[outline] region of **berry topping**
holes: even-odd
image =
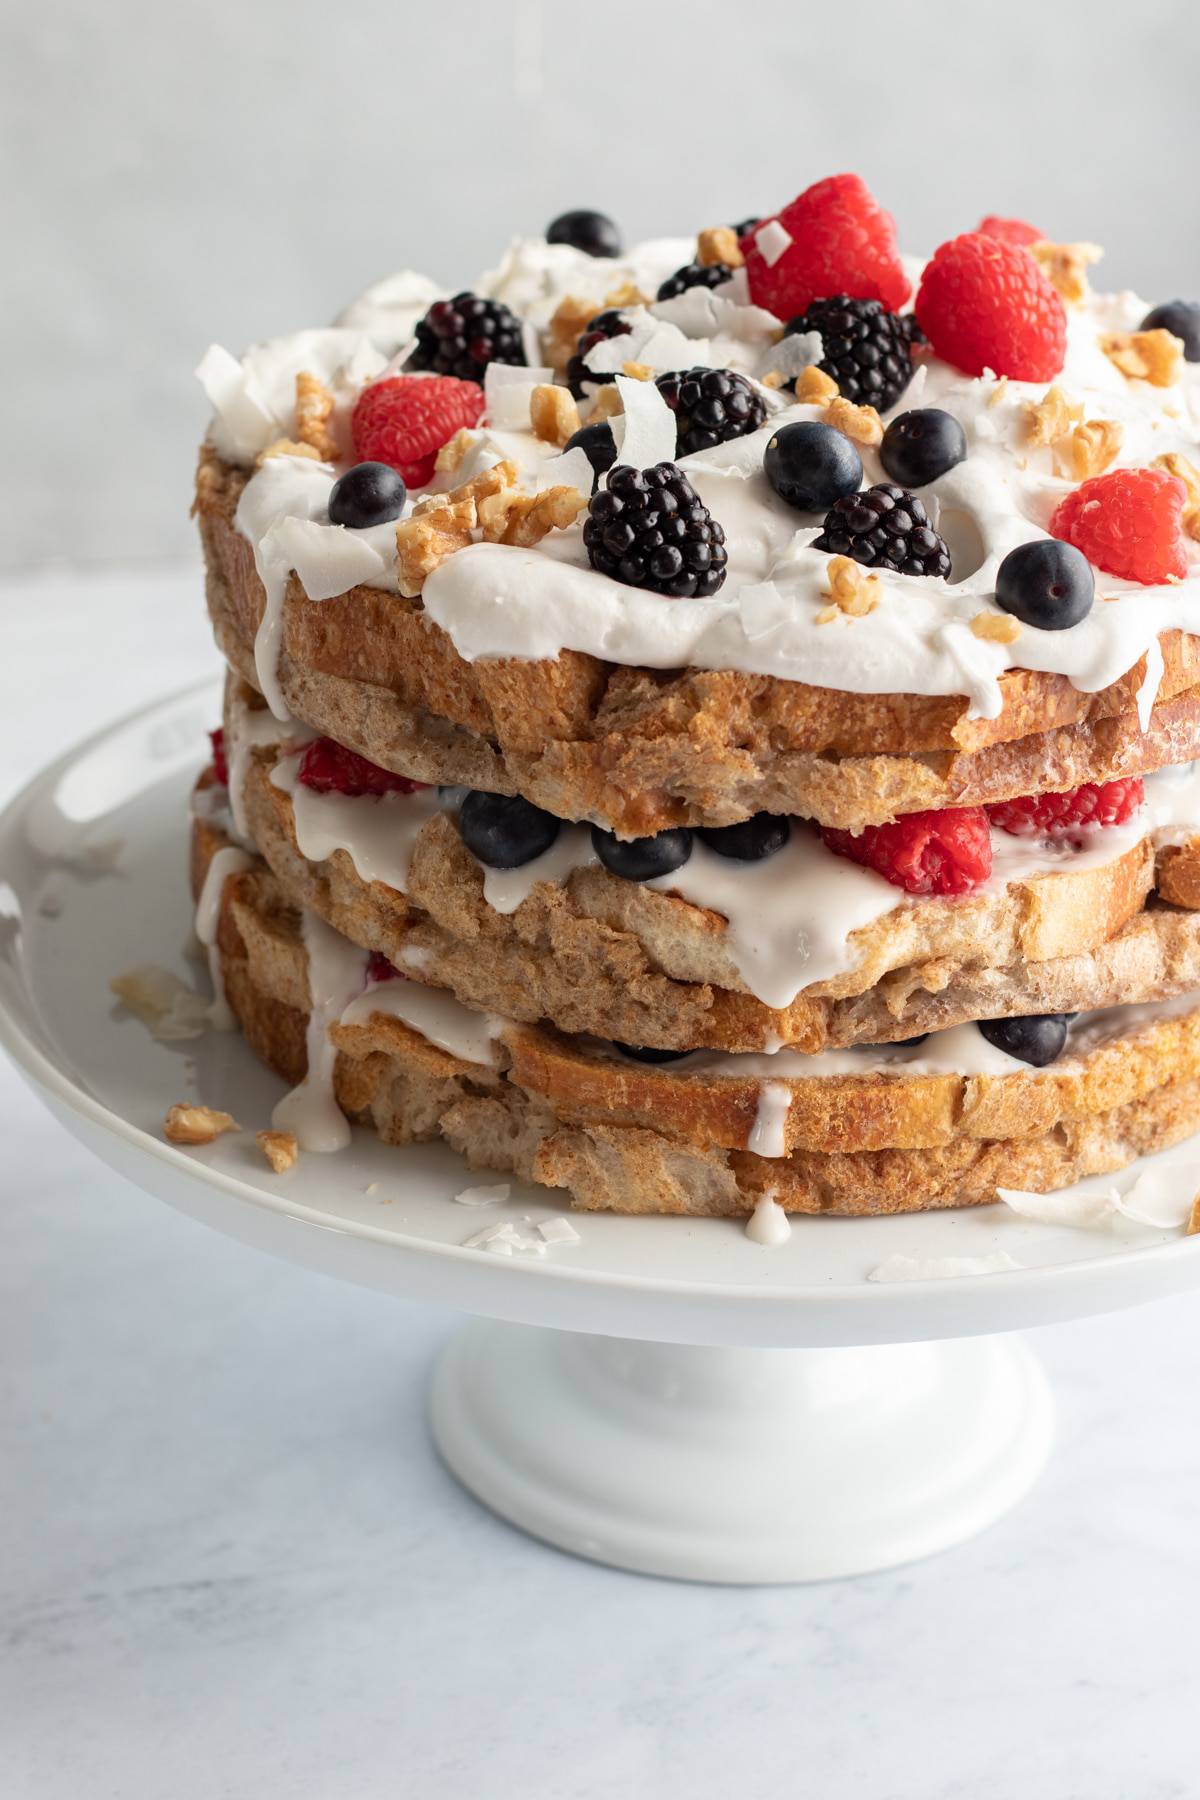
[[[1065,1046],[1069,1024],[1076,1014],[1046,1014],[979,1021],[976,1028],[987,1041],[1008,1054],[1035,1067],[1044,1067],[1058,1059]]]
[[[615,376],[610,373],[594,373],[586,366],[585,359],[590,350],[602,341],[631,333],[630,323],[619,309],[607,309],[594,316],[578,340],[575,354],[568,361],[566,371],[567,383],[575,399],[583,398],[589,390],[585,384],[597,385],[614,382]]]
[[[1151,585],[1182,578],[1187,572],[1186,542],[1182,522],[1187,493],[1183,481],[1158,468],[1118,469],[1086,480],[1062,500],[1050,520],[1050,533],[1076,547],[1093,565],[1113,576]]]
[[[621,255],[622,242],[619,230],[611,219],[596,210],[576,209],[565,212],[554,219],[547,228],[546,237],[548,243],[566,245],[594,257],[611,258]]]
[[[676,464],[665,462],[644,471],[618,464],[611,472],[606,489],[592,496],[583,530],[584,543],[593,566],[602,573],[631,586],[646,587],[674,597],[706,597],[716,592],[725,578],[727,557],[723,531]]]
[[[368,985],[399,979],[408,979],[405,975],[393,965],[382,952],[375,950],[369,954],[366,972],[366,981]]]
[[[896,248],[893,219],[878,205],[859,176],[846,174],[826,178],[804,191],[772,218],[761,221],[745,250],[750,299],[785,321],[806,310],[814,300],[834,295],[874,299],[896,312],[909,295],[910,287]],[[764,228],[776,223],[791,241],[777,257],[771,243],[758,247]]]
[[[835,853],[874,870],[891,883],[914,895],[956,895],[970,892],[989,877],[993,862],[988,818],[982,807],[918,812],[899,817],[890,824],[866,827],[859,835],[833,828],[822,828],[823,842]]]
[[[676,416],[678,454],[682,456],[712,449],[719,444],[758,430],[766,419],[766,405],[761,393],[743,376],[728,370],[699,367],[688,370],[668,372],[655,378],[658,391]]]
[[[675,1050],[644,1046],[635,1046],[613,1040],[613,1047],[631,1059],[648,1064],[667,1064],[692,1054],[691,1050]]]
[[[348,796],[381,796],[389,793],[410,794],[427,789],[429,785],[392,772],[374,764],[364,757],[327,737],[322,737],[307,745],[301,755],[297,777],[301,785],[320,793],[335,793]]]
[[[753,862],[765,860],[785,847],[790,838],[791,826],[788,818],[761,812],[746,820],[727,827],[702,829],[699,834],[705,845],[718,854],[731,860]]]
[[[967,442],[962,426],[952,415],[938,408],[921,408],[908,411],[893,419],[885,430],[879,453],[885,472],[903,486],[909,488],[921,487],[933,481],[967,458]]]
[[[1181,340],[1184,346],[1184,358],[1190,362],[1200,362],[1200,304],[1177,299],[1151,308],[1141,323],[1141,330],[1164,329]]]
[[[860,453],[848,436],[819,421],[801,421],[781,427],[769,440],[764,456],[763,469],[772,488],[786,503],[804,512],[823,512],[844,498],[856,494],[864,478]]]
[[[446,377],[397,376],[376,382],[363,389],[353,409],[351,426],[355,455],[360,462],[382,462],[398,472],[410,489],[424,486],[434,477],[437,453],[459,430],[476,425],[485,407],[484,392],[477,384]]]
[[[436,301],[415,328],[416,345],[405,366],[413,370],[425,370],[482,383],[488,364],[524,365],[526,361],[521,322],[504,303],[463,291],[449,299]]]
[[[561,821],[519,796],[504,796],[483,791],[472,791],[464,797],[459,811],[458,824],[462,841],[481,863],[495,869],[512,869],[530,862],[550,848],[559,834]]]
[[[902,488],[885,482],[839,500],[825,516],[821,534],[813,541],[813,549],[849,556],[865,566],[918,576],[948,577],[952,566],[945,541],[931,527],[922,501]]]
[[[655,835],[629,840],[622,840],[598,826],[593,826],[591,835],[594,848],[601,861],[610,872],[626,880],[642,882],[673,873],[688,861],[692,847],[692,833],[683,828],[665,830]]]
[[[992,824],[1012,836],[1036,838],[1067,836],[1084,829],[1125,824],[1141,807],[1144,800],[1144,787],[1141,778],[1122,778],[1103,784],[1087,783],[1072,791],[1031,795],[987,805],[985,809]]]
[[[1044,240],[1045,234],[1023,220],[992,215],[988,215],[978,224],[977,233],[1018,246],[1027,248],[1036,242]]]
[[[1070,544],[1044,538],[1020,545],[1006,555],[997,570],[995,599],[999,607],[1026,624],[1045,630],[1059,630],[1071,628],[1090,612],[1094,597],[1094,576],[1087,558]]]
[[[804,312],[787,322],[784,335],[820,332],[823,350],[819,367],[836,380],[841,395],[854,404],[870,404],[882,413],[895,404],[909,383],[913,372],[912,345],[908,323],[873,299],[854,299],[844,295],[814,301]]]
[[[228,786],[229,775],[225,746],[225,736],[223,727],[219,727],[209,732],[212,766],[217,780],[221,785]]]
[[[399,519],[405,505],[407,490],[403,477],[390,465],[382,462],[361,462],[338,479],[331,491],[329,501],[329,523],[356,529],[363,529]]]
[[[568,439],[564,451],[582,447],[593,469],[593,493],[596,487],[599,477],[609,471],[616,459],[616,446],[610,425],[603,421],[583,426]]]
[[[1066,315],[1062,301],[1033,257],[1017,245],[977,232],[964,234],[942,245],[925,267],[915,305],[916,318],[937,355],[973,376],[986,371],[1024,381],[1049,381],[1062,370],[1066,344]]]
[[[700,287],[711,289],[730,279],[733,272],[729,266],[723,263],[704,265],[694,262],[682,267],[662,282],[657,291],[657,300],[661,302],[675,298],[689,289]]]

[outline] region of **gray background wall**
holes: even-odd
[[[187,486],[204,408],[190,371],[210,339],[238,348],[247,340],[323,320],[371,278],[408,263],[450,282],[488,265],[511,233],[536,230],[568,204],[598,204],[618,217],[631,238],[773,209],[818,175],[857,167],[897,217],[905,247],[926,250],[990,210],[1028,215],[1052,236],[1094,238],[1109,249],[1102,279],[1159,298],[1200,291],[1197,89],[1200,11],[1187,0],[971,5],[966,0],[736,1],[666,5],[653,0],[455,0],[453,5],[292,0],[164,6],[161,0],[42,0],[34,6],[2,0],[0,90],[6,172],[0,197],[5,274],[0,566],[159,560],[191,553]]]

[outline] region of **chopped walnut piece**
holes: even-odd
[[[1161,468],[1183,482],[1188,492],[1188,500],[1184,510],[1182,523],[1186,533],[1194,539],[1200,539],[1200,471],[1183,453],[1174,452],[1163,454],[1156,458],[1153,466]]]
[[[830,558],[826,570],[827,582],[832,605],[823,609],[817,616],[817,623],[827,623],[840,612],[855,617],[863,616],[871,612],[877,604],[881,587],[878,576],[866,572],[861,565],[849,557],[837,555]]]
[[[795,382],[795,393],[797,402],[804,404],[826,404],[839,395],[836,381],[814,364],[801,371]]]
[[[576,350],[578,340],[589,322],[602,309],[593,301],[569,294],[560,302],[543,335],[543,352],[554,369],[563,369]]]
[[[1048,446],[1071,430],[1071,426],[1083,420],[1084,404],[1070,401],[1062,389],[1056,385],[1049,388],[1040,401],[1027,403],[1024,415],[1027,442],[1034,447]]]
[[[1195,1235],[1200,1233],[1200,1193],[1193,1199],[1188,1219],[1184,1228],[1184,1235]]]
[[[586,496],[572,486],[560,485],[534,495],[507,489],[482,501],[478,508],[478,518],[485,540],[520,547],[532,547],[553,529],[562,529],[572,524],[587,502]]]
[[[577,402],[566,387],[542,383],[533,389],[530,406],[531,423],[535,435],[541,440],[561,447],[581,428]]]
[[[285,1173],[295,1165],[299,1155],[298,1141],[293,1133],[264,1129],[256,1134],[256,1144],[263,1153],[273,1172],[277,1174]]]
[[[835,396],[829,403],[825,412],[825,422],[857,443],[864,445],[879,445],[883,437],[883,428],[880,416],[876,409],[869,405],[856,405],[840,396]]]
[[[601,422],[624,412],[623,401],[619,390],[614,383],[602,386],[596,395],[588,422],[593,423]]]
[[[242,1129],[230,1114],[201,1105],[175,1103],[168,1109],[163,1126],[164,1135],[169,1142],[185,1145],[204,1145],[212,1142],[223,1133]]]
[[[1157,328],[1147,331],[1101,333],[1099,339],[1100,347],[1109,359],[1129,379],[1141,379],[1156,387],[1168,387],[1177,381],[1183,356],[1183,343],[1166,329]]]
[[[448,442],[438,451],[435,464],[436,471],[440,473],[454,473],[460,467],[472,443],[472,435],[466,428],[460,428]]]
[[[743,265],[744,260],[736,234],[731,227],[722,226],[703,230],[698,234],[696,260],[700,266],[705,267],[722,264],[730,268],[736,268]]]
[[[1012,616],[1003,612],[982,612],[972,617],[969,628],[977,638],[1002,644],[1014,643],[1020,632],[1020,623]]]
[[[516,483],[517,470],[511,462],[501,462],[448,494],[428,496],[417,504],[412,517],[395,525],[401,592],[411,596],[421,592],[425,579],[453,553],[469,544],[479,522],[478,505]]]
[[[334,395],[316,376],[305,370],[297,374],[295,384],[296,435],[300,442],[311,445],[321,460],[336,461],[339,454],[339,446],[330,423],[334,409]]]
[[[286,456],[301,457],[318,461],[323,460],[316,448],[312,445],[285,438],[280,438],[259,452],[255,459],[256,467],[260,468],[267,460],[277,457]]]
[[[761,377],[761,385],[769,389],[776,390],[782,388],[788,378],[777,370],[770,370]]]
[[[644,382],[653,379],[654,370],[647,364],[630,360],[623,364],[623,374],[629,378]]]
[[[609,292],[604,301],[604,309],[625,309],[648,305],[650,299],[632,282],[627,280]],[[592,316],[602,308],[593,308]]]
[[[1055,473],[1062,477],[1078,482],[1103,472],[1116,457],[1123,439],[1123,427],[1111,419],[1076,423],[1071,430],[1054,441],[1052,448]]]
[[[995,384],[986,402],[989,408],[994,408],[1001,404],[1006,396],[1010,378],[1003,376]]]
[[[1067,304],[1081,304],[1088,296],[1087,268],[1102,258],[1103,252],[1099,246],[1085,242],[1059,244],[1042,240],[1030,246],[1031,252],[1053,287]]]

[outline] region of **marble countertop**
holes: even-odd
[[[723,1590],[643,1580],[571,1560],[510,1531],[461,1492],[433,1458],[422,1407],[430,1363],[454,1321],[277,1264],[184,1220],[107,1172],[57,1127],[5,1063],[0,1063],[0,1338],[0,1518],[0,1790],[7,1800],[505,1800],[661,1800],[814,1794],[837,1800],[1181,1800],[1194,1793],[1194,1654],[1200,1605],[1200,1414],[1195,1403],[1200,1297],[1035,1334],[1059,1399],[1060,1439],[1048,1473],[1023,1507],[966,1547],[888,1575],[798,1589]],[[92,576],[47,574],[1,588],[6,654],[0,679],[0,800],[68,741],[214,665],[193,568]]]

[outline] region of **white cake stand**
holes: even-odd
[[[114,726],[47,769],[0,819],[0,1039],[58,1119],[105,1162],[172,1206],[252,1246],[346,1281],[483,1315],[450,1343],[433,1383],[433,1427],[440,1451],[455,1474],[494,1511],[551,1543],[603,1562],[660,1575],[732,1582],[798,1581],[880,1569],[965,1540],[1011,1507],[1032,1485],[1050,1449],[1053,1408],[1032,1354],[1006,1331],[1148,1301],[1200,1278],[1200,1241],[1133,1226],[1102,1235],[1027,1223],[1000,1207],[874,1221],[798,1220],[784,1247],[757,1247],[735,1223],[574,1215],[580,1242],[509,1258],[462,1246],[482,1225],[503,1216],[538,1222],[564,1213],[554,1194],[515,1186],[510,1200],[483,1213],[455,1203],[455,1194],[482,1181],[442,1147],[390,1150],[365,1132],[338,1157],[305,1156],[286,1178],[272,1177],[252,1143],[281,1088],[234,1034],[164,1045],[111,1002],[110,976],[156,961],[202,985],[203,971],[187,959],[186,802],[219,697],[209,683]],[[166,1106],[188,1096],[231,1111],[250,1129],[197,1152],[173,1148],[159,1136]],[[1022,1267],[1004,1272],[883,1285],[867,1278],[888,1257],[976,1257],[1003,1250]]]

